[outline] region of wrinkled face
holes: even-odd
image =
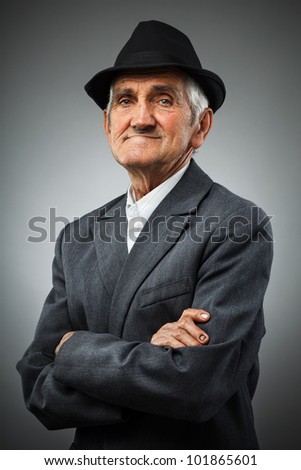
[[[105,118],[104,127],[110,147],[115,158],[121,165],[128,169],[159,168],[173,168],[190,147],[197,148],[201,145],[194,137],[200,127],[199,122],[191,126],[191,111],[185,89],[184,81],[180,72],[165,71],[147,74],[124,75],[115,80],[112,104],[108,114],[105,110]]]

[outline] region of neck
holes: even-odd
[[[154,164],[155,165],[147,168],[128,168],[128,172],[130,177],[132,186],[134,191],[136,200],[140,199],[165,181],[176,173],[182,168],[190,161],[193,151],[193,147],[184,154],[172,165],[163,166]]]

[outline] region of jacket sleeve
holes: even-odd
[[[263,311],[263,299],[269,278],[272,256],[271,229],[267,224],[263,233],[260,221],[252,220],[249,205],[234,216],[230,215],[218,226],[208,242],[199,270],[192,307],[205,309],[212,313],[212,318],[206,327],[211,339],[210,344],[203,347],[163,348],[141,342],[128,342],[109,334],[98,334],[86,331],[79,331],[63,345],[54,362],[53,377],[60,383],[94,398],[114,405],[184,420],[200,422],[210,419],[229,398],[247,382],[247,377],[256,361],[261,340],[264,334]],[[266,215],[260,211],[261,219]]]
[[[34,340],[17,365],[17,369],[21,375],[25,402],[28,409],[49,429],[57,429],[70,427],[89,426],[117,423],[123,421],[122,409],[118,406],[103,402],[99,399],[89,396],[84,392],[55,380],[53,372],[54,360],[54,350],[62,337],[66,332],[75,329],[70,321],[68,310],[68,304],[65,286],[64,273],[61,257],[61,247],[64,231],[62,231],[56,243],[56,250],[53,265],[53,287],[45,302],[41,316],[36,329]]]

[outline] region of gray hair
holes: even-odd
[[[209,104],[208,100],[203,90],[197,82],[192,77],[185,73],[181,72],[185,84],[187,97],[190,105],[191,111],[191,118],[190,125],[193,126],[197,120],[206,108],[208,108]],[[114,84],[113,80],[110,87],[109,100],[106,110],[109,117],[113,100]]]
[[[196,81],[196,80],[191,77],[185,73],[184,78],[185,83],[186,87],[186,91],[191,110],[191,119],[190,123],[192,127],[193,126],[206,108],[208,108],[209,104],[208,98],[206,96],[203,90],[200,86]]]

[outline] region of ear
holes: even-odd
[[[104,122],[103,123],[104,130],[107,137],[110,133],[110,127],[109,116],[107,110],[105,109],[103,113]]]
[[[212,126],[213,120],[213,112],[211,108],[206,108],[203,112],[199,118],[198,122],[196,123],[194,127],[196,128],[191,140],[191,144],[194,149],[196,149],[200,147],[203,143],[207,136]]]

